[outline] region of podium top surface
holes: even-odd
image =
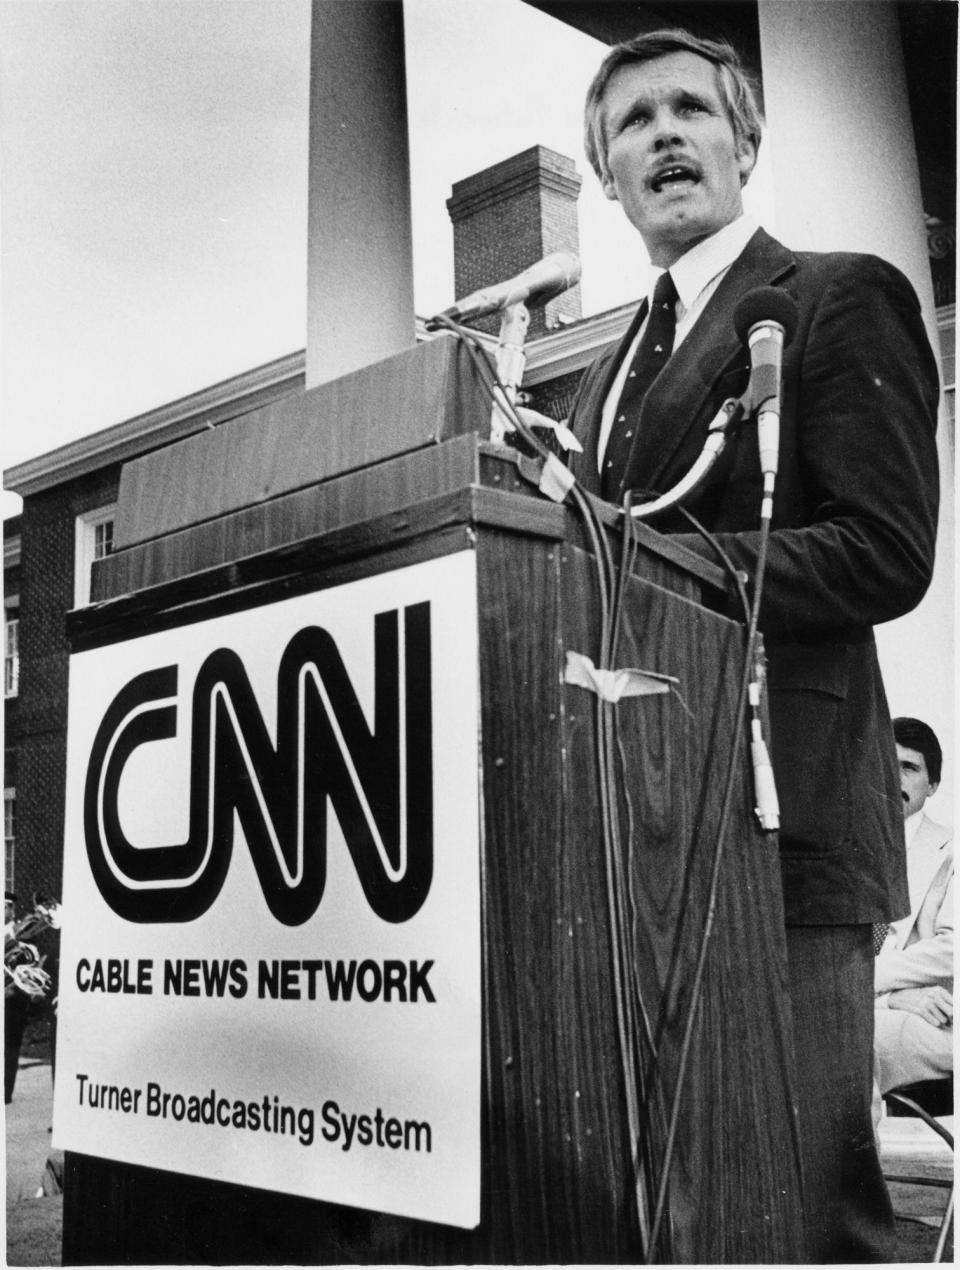
[[[590,547],[578,515],[540,493],[519,453],[481,440],[489,433],[491,405],[488,388],[465,343],[445,334],[349,375],[286,398],[126,463],[120,478],[113,553],[93,566],[92,605],[71,615],[70,634],[80,640],[115,627],[124,611],[144,618],[285,577],[294,587],[296,574],[366,560],[402,549],[457,527],[469,535],[482,525]],[[642,568],[655,564],[656,578],[671,587],[730,589],[722,570],[644,524],[635,525]],[[598,517],[614,535],[623,513],[592,498]]]
[[[383,462],[117,550],[94,565],[90,605],[69,615],[68,625],[73,647],[125,638],[121,631],[131,623],[188,621],[199,606],[222,602],[229,591],[235,604],[266,602],[252,595],[282,585],[287,591],[309,585],[304,579],[349,569],[376,571],[380,559],[445,552],[473,545],[480,529],[503,531],[592,549],[577,513],[547,498],[521,476],[517,452],[464,434]],[[718,567],[642,523],[634,525],[638,545],[637,570],[651,574],[659,583],[697,600],[707,591],[716,595],[728,591],[727,577]],[[618,508],[593,500],[599,519],[617,538]]]
[[[122,469],[115,522],[115,547],[120,550],[229,514],[438,443],[464,433],[482,432],[489,423],[490,402],[462,344],[446,333],[392,357],[306,391],[291,393],[261,408],[129,462]]]

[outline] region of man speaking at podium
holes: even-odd
[[[587,153],[609,199],[617,200],[642,238],[659,279],[621,343],[587,371],[569,421],[585,449],[574,469],[585,487],[619,504],[626,489],[665,492],[691,468],[722,401],[745,390],[750,368],[732,316],[741,298],[757,287],[777,287],[796,303],[796,330],[784,352],[780,460],[759,622],[767,650],[773,765],[781,808],[780,840],[807,1217],[807,1256],[813,1263],[893,1260],[893,1218],[871,1131],[873,956],[871,924],[900,918],[908,912],[898,774],[872,627],[913,609],[928,587],[933,562],[938,492],[935,439],[938,380],[915,294],[901,272],[871,255],[793,253],[744,217],[741,191],[756,162],[761,126],[754,95],[731,48],[664,30],[611,49],[589,89],[586,107]],[[688,506],[750,580],[756,571],[762,491],[755,428],[745,423]],[[711,548],[672,512],[654,523],[664,533],[687,531],[684,544],[707,556]]]

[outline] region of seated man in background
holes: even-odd
[[[910,902],[910,915],[890,925],[876,959],[875,988],[875,1033],[876,1077],[880,1093],[919,1081],[948,1076],[953,1072],[952,992],[953,988],[953,864],[952,831],[930,820],[922,808],[939,785],[942,763],[941,747],[932,729],[920,720],[900,716],[893,723],[901,780]]]

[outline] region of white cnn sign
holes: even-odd
[[[54,1144],[66,1150],[469,1228],[479,1224],[481,1043],[476,557],[468,551],[385,574],[76,654],[70,664],[64,899]]]

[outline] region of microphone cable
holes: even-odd
[[[653,1196],[652,1155],[643,1108],[647,1098],[642,1096],[645,1065],[637,1049],[637,1038],[642,1035],[651,1054],[654,1047],[651,1023],[638,988],[628,939],[629,925],[625,911],[626,898],[633,889],[624,877],[616,788],[614,778],[616,744],[613,705],[597,694],[594,702],[595,758],[608,907],[612,941],[611,956],[612,984],[622,1068],[628,1135],[632,1150],[641,1152],[644,1168],[636,1155],[631,1158],[633,1193],[642,1249],[645,1255],[650,1246],[649,1211]],[[573,478],[567,495],[581,521],[588,541],[598,592],[599,628],[598,668],[608,669],[616,641],[611,600],[616,572],[607,532],[591,497]],[[507,396],[487,352],[474,333],[444,316],[437,320],[463,342],[485,390],[505,414],[527,446],[546,463],[554,456],[522,419]]]
[[[698,958],[666,1130],[666,1140],[660,1162],[649,1170],[656,1184],[656,1196],[652,1201],[653,1213],[644,1264],[652,1264],[658,1250],[683,1095],[683,1087],[692,1044],[693,1028],[699,1003],[707,952],[714,919],[725,839],[732,801],[733,787],[739,767],[739,753],[743,727],[745,693],[751,665],[748,642],[743,663],[734,734],[725,774],[720,818],[716,831],[706,909],[707,915],[698,953]],[[637,548],[635,522],[630,510],[640,491],[628,490],[624,493],[620,585],[616,610],[619,621],[622,612],[623,590],[632,571]],[[751,612],[743,580],[720,543],[686,507],[678,506],[678,510],[711,547],[735,585],[746,627],[751,622]],[[643,1081],[644,1096],[642,1119],[649,1125],[651,1110],[649,1104],[650,1088],[657,1090],[659,1119],[664,1121],[662,1075],[659,1063],[659,1046],[651,1040],[651,1063]],[[662,996],[661,1017],[669,999],[679,967],[681,943],[678,937],[664,980]],[[689,877],[689,870],[698,851],[696,841],[692,844],[683,880]],[[643,497],[660,497],[655,492],[643,491]],[[685,908],[679,916],[682,923],[686,913]]]
[[[742,576],[716,538],[683,506],[677,508],[711,546],[734,583],[747,629],[735,710],[734,729],[723,785],[721,808],[714,838],[704,921],[690,993],[663,1154],[658,1168],[652,1158],[650,1086],[658,1093],[658,1109],[663,1113],[658,1049],[637,977],[636,957],[629,955],[629,927],[637,924],[631,868],[625,869],[614,768],[619,753],[622,789],[627,809],[628,861],[633,859],[633,817],[616,714],[611,703],[597,697],[598,773],[610,912],[616,944],[613,966],[631,1138],[646,1159],[646,1171],[635,1161],[638,1206],[646,1264],[652,1264],[661,1234],[686,1076],[714,925],[736,779],[739,771],[748,704],[754,746],[761,746],[770,789],[764,790],[754,748],[754,768],[758,816],[764,829],[772,827],[764,820],[764,798],[771,793],[775,803],[771,769],[762,738],[760,703],[760,647],[759,620],[771,528],[775,476],[765,468],[759,542],[751,605]],[[623,623],[623,607],[628,580],[632,575],[638,546],[630,512],[634,492],[625,492],[619,571],[614,568],[604,528],[587,495],[574,482],[570,490],[594,546],[602,600],[600,667],[612,668]],[[545,459],[549,452],[521,421],[500,384],[500,391],[519,434]],[[633,1039],[636,1033],[633,1005],[636,1001],[649,1058],[649,1068],[640,1067]],[[648,1226],[650,1202],[640,1191],[641,1175],[649,1186],[657,1180],[652,1222]],[[678,944],[665,981],[664,1004],[677,967]],[[638,1107],[628,1072],[635,1072],[641,1100]],[[634,991],[623,995],[624,977],[630,980]],[[628,923],[623,906],[629,900],[633,922]]]
[[[704,920],[691,987],[670,1111],[667,1138],[659,1170],[659,1180],[645,1264],[652,1264],[663,1220],[683,1096],[683,1087],[689,1062],[711,939],[715,922],[720,881],[736,778],[740,765],[740,755],[757,654],[759,616],[771,525],[772,494],[764,500],[752,605],[748,600],[742,577],[717,539],[685,508],[679,508],[692,526],[712,547],[735,582],[747,625],[747,636],[741,668],[734,722],[734,730],[724,782],[720,814],[715,834]],[[634,524],[628,508],[634,492],[628,490],[624,497],[625,523]],[[669,985],[676,968],[675,958],[671,963],[665,984]],[[759,718],[759,698],[751,703],[753,716]]]
[[[644,1264],[652,1264],[662,1235],[667,1246],[660,1251],[662,1261],[669,1259],[672,1240],[663,1227],[667,1194],[686,1077],[716,911],[722,867],[758,638],[758,620],[769,534],[769,515],[762,526],[753,604],[749,602],[742,577],[716,539],[682,506],[677,508],[712,547],[735,586],[748,631],[737,697],[734,731],[724,782],[720,815],[714,841],[704,923],[692,984],[673,1094],[667,1114],[657,1042],[638,978],[637,960],[632,952],[638,917],[633,881],[634,818],[625,775],[625,758],[614,705],[598,694],[594,704],[597,773],[608,907],[611,924],[613,989],[620,1045],[629,1138],[636,1155],[632,1160],[634,1193]],[[636,561],[639,542],[630,510],[636,491],[625,493],[619,563],[615,565],[606,529],[592,499],[573,477],[565,495],[577,512],[589,542],[598,592],[599,626],[598,669],[613,667],[623,625],[626,590]],[[435,325],[448,329],[465,345],[483,388],[529,449],[545,464],[556,458],[516,411],[486,350],[475,332],[440,314]],[[655,1114],[667,1137],[659,1165],[654,1157],[651,1117]],[[680,948],[676,946],[665,983],[668,989],[676,973]],[[619,801],[622,792],[627,816],[625,857]],[[642,1039],[646,1062],[636,1045]]]

